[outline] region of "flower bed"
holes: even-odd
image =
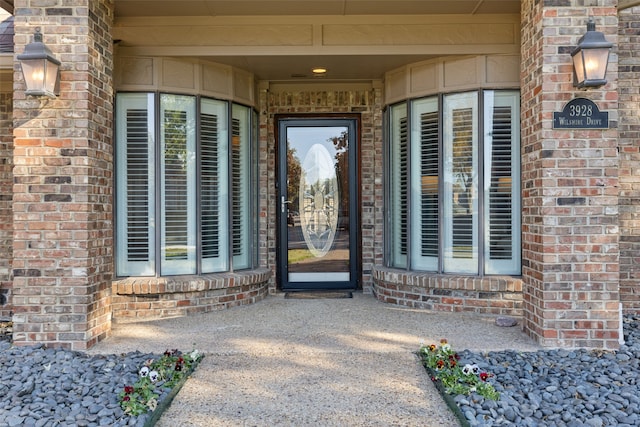
[[[169,406],[171,402],[191,373],[204,356],[197,350],[184,354],[176,349],[166,351],[160,358],[147,360],[139,371],[139,378],[134,384],[125,386],[123,390],[118,395],[121,407],[126,415],[137,416],[153,411],[144,426],[151,426],[155,424],[164,410]]]
[[[481,371],[476,364],[462,364],[459,356],[448,343],[446,339],[442,339],[439,344],[421,345],[418,353],[434,384],[451,410],[452,410],[463,426],[468,426],[469,422],[461,412],[454,399],[456,396],[477,394],[483,398],[493,400],[498,400],[500,396],[491,382],[494,375],[485,371]]]

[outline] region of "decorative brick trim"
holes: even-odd
[[[270,270],[263,269],[230,273],[209,274],[200,276],[140,277],[117,280],[112,283],[112,303],[113,321],[122,323],[126,322],[173,317],[206,312],[255,303],[265,298],[268,293],[268,286],[271,275]]]
[[[472,312],[486,314],[495,314],[521,316],[523,303],[522,288],[522,280],[518,277],[498,276],[475,277],[459,275],[451,275],[393,269],[376,266],[373,270],[373,292],[377,299],[386,303],[414,308],[453,312]]]

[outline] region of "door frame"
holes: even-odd
[[[278,289],[288,292],[302,291],[343,290],[354,290],[362,288],[361,226],[361,194],[359,190],[361,180],[360,157],[361,115],[353,113],[342,114],[338,113],[328,113],[324,114],[274,114],[275,158],[276,236],[276,284]],[[280,197],[284,194],[281,187],[286,180],[286,142],[280,139],[282,130],[288,125],[300,125],[319,126],[323,123],[333,122],[352,127],[354,131],[353,146],[349,146],[349,187],[350,197],[349,222],[350,278],[349,282],[288,282],[288,242],[287,238],[288,228],[286,207],[283,215]]]

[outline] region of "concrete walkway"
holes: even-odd
[[[94,347],[90,353],[117,353],[137,350],[158,353],[175,348],[185,351],[195,348],[207,354],[192,377],[186,383],[157,425],[163,427],[192,426],[457,426],[458,422],[443,402],[414,353],[421,343],[438,343],[441,338],[447,338],[455,350],[500,350],[504,349],[537,350],[538,346],[522,333],[520,327],[501,328],[494,325],[495,317],[405,309],[378,302],[373,296],[355,292],[353,299],[285,299],[282,294],[268,297],[257,304],[183,318],[114,325],[113,336]]]

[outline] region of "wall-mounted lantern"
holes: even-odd
[[[574,84],[577,88],[598,87],[602,86],[607,83],[605,77],[608,63],[609,53],[613,45],[605,39],[604,34],[595,30],[595,23],[590,16],[587,26],[587,32],[580,39],[576,48],[572,51],[571,55],[573,60],[574,80]]]
[[[54,98],[59,94],[59,85],[60,81],[59,68],[61,62],[54,57],[51,51],[42,41],[42,35],[38,27],[34,34],[34,41],[25,46],[24,52],[16,57],[21,62],[22,70],[26,86],[26,95],[35,96],[46,96]]]

